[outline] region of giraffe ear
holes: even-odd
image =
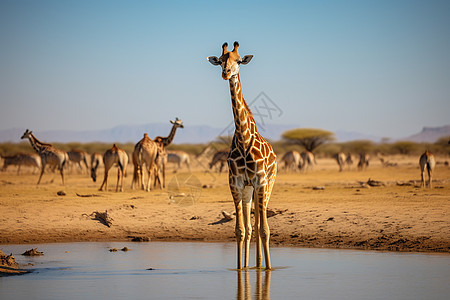
[[[249,63],[252,60],[253,56],[254,55],[245,55],[239,62],[239,63],[244,65]]]
[[[221,64],[219,59],[215,56],[209,56],[208,58],[207,56],[207,60],[212,64],[215,65],[219,65]]]

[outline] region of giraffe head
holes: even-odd
[[[28,129],[26,129],[26,130],[22,136],[21,139],[25,139],[30,137],[32,133],[33,132]]]
[[[170,123],[177,127],[184,128],[184,126],[182,122],[182,120],[181,120],[177,118],[176,117],[175,121],[170,120]]]
[[[252,60],[253,55],[245,55],[242,59],[238,52],[239,44],[236,40],[234,43],[234,47],[232,51],[228,51],[227,48],[228,44],[224,43],[222,46],[222,55],[218,58],[215,56],[210,56],[206,58],[211,64],[216,65],[220,65],[222,68],[222,78],[225,80],[229,80],[233,76],[237,75],[239,72],[239,68],[241,64],[247,64]]]

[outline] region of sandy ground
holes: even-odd
[[[174,174],[172,165],[168,170],[167,189],[148,192],[130,189],[131,181],[131,167],[125,180],[125,191],[120,193],[114,192],[117,170],[111,170],[109,192],[98,191],[101,182],[94,183],[86,174],[74,173],[66,175],[66,185],[62,187],[59,175],[55,173],[45,173],[41,185],[35,186],[39,175],[27,170],[18,176],[14,168],[0,173],[0,244],[29,244],[55,242],[100,241],[129,241],[134,237],[146,237],[153,241],[234,241],[234,222],[223,219],[222,210],[233,214],[234,208],[228,188],[226,174],[209,173],[200,165],[194,164],[194,170],[190,174],[185,167]],[[313,170],[306,173],[295,173],[279,172],[269,207],[276,214],[269,219],[272,247],[279,245],[288,246],[365,249],[376,250],[432,252],[450,252],[450,167],[439,163],[434,173],[435,183],[432,189],[418,187],[420,176],[417,158],[390,157],[389,161],[398,163],[398,167],[383,167],[375,160],[366,171],[351,170],[339,173],[335,162],[330,159],[318,159],[318,163]],[[109,228],[92,214],[106,211],[112,219],[112,224]],[[383,182],[386,186],[374,187],[361,186],[360,182],[366,182],[369,178]],[[64,191],[66,195],[59,196],[57,191]],[[437,158],[442,163],[447,158]],[[316,191],[312,187],[324,187]]]

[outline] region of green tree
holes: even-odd
[[[284,132],[282,135],[283,138],[291,143],[297,144],[303,146],[307,150],[313,152],[313,150],[323,144],[335,139],[334,133],[324,130],[320,129],[304,128],[298,128],[300,129],[295,129]]]

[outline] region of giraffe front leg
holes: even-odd
[[[235,229],[235,233],[237,241],[237,269],[242,269],[242,255],[243,243],[245,235],[245,230],[243,218],[242,203],[243,202],[239,199],[235,199],[236,221]]]
[[[45,164],[44,164],[41,169],[41,172],[38,180],[37,185],[39,185],[45,169]]]
[[[104,179],[99,189],[99,191],[102,191],[103,190],[103,186],[105,186],[105,191],[107,191],[107,183],[108,171],[105,169]]]
[[[247,185],[242,193],[243,213],[243,219],[245,228],[244,245],[244,263],[243,268],[247,268],[249,264],[249,253],[251,237],[252,233],[251,214],[251,205],[253,193],[253,187]]]

